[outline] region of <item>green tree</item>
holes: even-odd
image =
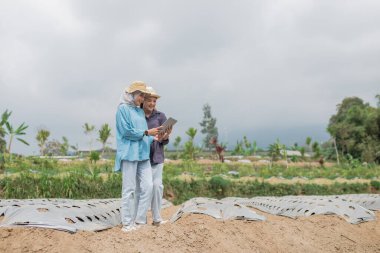
[[[87,123],[85,123],[82,127],[84,130],[85,135],[88,136],[89,140],[89,145],[90,151],[92,151],[92,147],[93,139],[92,134],[95,130],[95,126],[93,125],[91,125]]]
[[[250,154],[251,156],[253,152],[252,148],[252,144],[251,144],[246,136],[243,136],[244,150],[244,155],[249,156]]]
[[[236,145],[235,146],[233,152],[232,150],[232,155],[244,155],[245,151],[243,146],[243,142],[241,141],[237,141]]]
[[[5,164],[5,160],[4,156],[6,151],[6,141],[5,139],[6,131],[4,127],[4,126],[8,120],[12,112],[11,112],[7,110],[2,114],[0,124],[0,171],[3,171],[4,169]]]
[[[111,137],[111,129],[107,123],[104,123],[99,130],[99,139],[97,139],[101,142],[102,146],[102,151],[101,156],[103,156],[105,151],[108,139]]]
[[[253,154],[255,157],[258,150],[258,147],[256,142],[255,140],[252,144],[252,148]]]
[[[311,137],[307,137],[305,142],[306,146],[306,149],[309,151],[311,151],[311,147],[312,139]]]
[[[8,148],[7,151],[10,155],[10,159],[12,157],[11,154],[11,148],[13,140],[16,137],[17,140],[26,145],[29,145],[29,143],[23,139],[16,136],[21,136],[26,134],[25,131],[28,127],[25,123],[23,123],[15,129],[9,122],[8,120],[5,124],[6,128],[6,132],[9,136]]]
[[[216,118],[212,117],[211,108],[210,104],[205,104],[203,107],[203,113],[204,113],[202,122],[200,122],[200,126],[202,127],[201,132],[201,133],[206,135],[204,139],[203,138],[203,142],[206,148],[210,150],[214,147],[213,146],[210,142],[210,140],[214,137],[218,138],[218,130],[216,126]]]
[[[279,139],[277,139],[275,143],[269,145],[268,152],[271,158],[271,160],[275,161],[279,159],[281,156],[281,155],[283,148],[284,145],[280,143]]]
[[[314,152],[314,156],[315,158],[319,158],[321,155],[321,148],[318,142],[314,142],[312,145],[312,151]]]
[[[305,156],[305,147],[300,147],[299,150],[301,154],[301,156],[304,160]]]
[[[195,160],[195,156],[198,151],[194,144],[194,139],[197,133],[197,129],[190,127],[186,132],[189,138],[187,142],[184,145],[184,153],[183,155],[185,159]]]
[[[342,103],[337,106],[337,112],[335,115],[331,116],[327,130],[336,141],[337,149],[345,156],[351,155],[355,159],[361,159],[362,161],[371,162],[375,161],[380,163],[380,107],[375,108],[358,97],[351,97],[343,99]]]
[[[68,140],[64,135],[62,138],[62,142],[60,148],[60,152],[63,156],[67,155],[70,145]]]
[[[40,149],[40,154],[41,156],[45,155],[46,143],[47,140],[50,135],[50,131],[49,131],[46,129],[39,129],[36,136],[36,140],[38,141],[38,145]]]

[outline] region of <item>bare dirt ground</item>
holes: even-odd
[[[275,216],[252,209],[268,218],[266,222],[255,221],[251,222],[238,220],[222,222],[208,216],[193,214],[184,216],[175,223],[168,223],[158,227],[148,225],[136,231],[126,233],[121,231],[121,226],[99,232],[80,232],[73,234],[49,229],[35,228],[0,228],[0,252],[219,252],[346,252],[380,252],[380,212],[377,212],[377,220],[356,225],[350,224],[343,219],[334,215],[314,216],[306,218],[294,219],[279,216]],[[163,217],[169,219],[179,207],[171,207],[163,210]]]

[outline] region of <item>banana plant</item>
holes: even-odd
[[[14,129],[12,125],[7,121],[5,124],[6,125],[7,133],[9,136],[8,150],[7,151],[10,155],[10,160],[11,158],[11,148],[14,136],[16,139],[24,144],[29,146],[29,143],[23,139],[15,136],[21,136],[26,134],[25,131],[28,127],[25,123],[22,123],[18,128]]]
[[[6,151],[6,143],[5,139],[6,131],[4,127],[3,127],[8,120],[12,112],[11,112],[7,110],[2,114],[0,124],[0,169],[1,173],[4,169],[5,165],[5,160],[4,155]]]
[[[6,142],[4,138],[7,133],[3,126],[5,125],[9,118],[12,113],[12,112],[7,110],[2,114],[0,124],[0,153],[4,153],[6,150]]]

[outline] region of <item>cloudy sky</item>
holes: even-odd
[[[78,144],[81,149],[89,147],[81,126],[86,122],[98,126],[108,122],[114,130],[115,113],[120,95],[125,87],[134,80],[142,80],[155,88],[162,97],[158,103],[158,108],[179,121],[172,135],[185,137],[184,132],[190,127],[198,127],[202,117],[202,105],[209,103],[216,118],[221,141],[234,145],[244,134],[264,148],[278,138],[286,144],[303,143],[307,135],[320,142],[330,138],[325,129],[329,119],[342,99],[349,96],[357,96],[375,106],[375,94],[380,93],[380,1],[330,1],[326,0],[260,1],[173,1],[52,1],[33,1],[1,0],[0,5],[0,114],[6,109],[12,110],[11,124],[17,125],[25,121],[29,126],[25,139],[31,143],[30,147],[15,143],[13,150],[18,153],[37,154],[38,148],[35,139],[37,129],[42,127],[50,130],[52,139],[68,138],[71,144]]]

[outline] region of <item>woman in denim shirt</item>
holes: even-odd
[[[146,214],[151,203],[152,195],[152,171],[149,160],[150,146],[154,138],[152,137],[157,135],[159,128],[155,128],[148,130],[144,112],[140,107],[144,100],[144,97],[147,92],[145,82],[137,81],[131,84],[125,91],[121,97],[116,116],[116,128],[117,150],[115,162],[115,171],[122,171],[122,190],[121,217],[123,226],[122,230],[126,232],[136,229],[140,225],[146,224]],[[141,190],[136,200],[136,186]]]

